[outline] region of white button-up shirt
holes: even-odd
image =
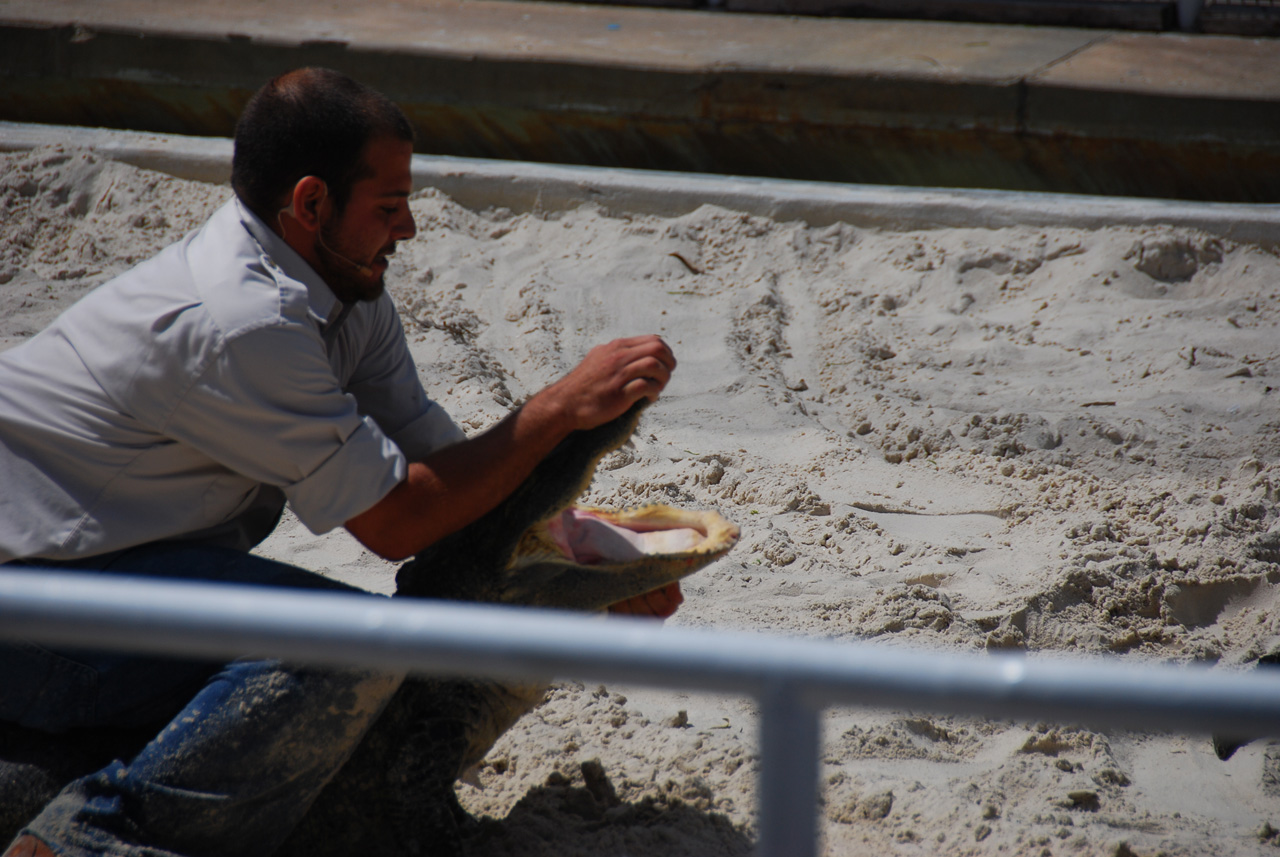
[[[344,309],[324,282],[301,257],[234,198],[187,238],[90,293],[31,340],[0,354],[0,563],[25,558],[67,559],[92,556],[151,541],[182,537],[248,549],[269,534],[285,501],[309,530],[325,533],[374,505],[405,477],[407,460],[416,460],[464,436],[442,408],[426,398],[389,295]]]

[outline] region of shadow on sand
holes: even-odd
[[[583,762],[580,781],[555,774],[547,784],[530,790],[503,820],[484,817],[464,832],[465,857],[571,857],[575,855],[624,854],[630,857],[749,857],[754,847],[749,835],[722,814],[700,809],[675,797],[628,802],[621,801],[599,762]],[[9,842],[67,782],[100,769],[115,758],[132,758],[157,730],[89,730],[53,736],[0,722],[0,847]]]
[[[598,760],[583,762],[581,786],[560,774],[553,774],[546,785],[531,789],[501,821],[486,817],[465,837],[466,857],[568,857],[579,855],[624,854],[628,857],[748,857],[755,846],[749,834],[722,814],[698,808],[677,798],[648,798],[631,804],[620,800]]]

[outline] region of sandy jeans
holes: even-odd
[[[10,677],[27,679],[6,700],[0,715],[29,727],[57,731],[78,726],[133,725],[147,722],[167,707],[174,716],[132,761],[117,760],[102,770],[69,784],[25,829],[67,855],[183,855],[189,857],[270,853],[281,844],[323,787],[348,758],[402,680],[402,676],[364,671],[293,667],[274,660],[241,660],[225,665],[21,646],[0,652],[0,683]],[[159,544],[128,550],[96,565],[111,573],[345,590],[341,584],[296,568],[237,551],[196,546]],[[32,688],[40,658],[56,665]]]

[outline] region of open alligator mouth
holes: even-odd
[[[692,573],[727,553],[738,541],[738,528],[715,512],[681,509],[658,504],[624,510],[571,506],[531,526],[521,538],[510,561],[509,574],[504,583],[503,597],[514,603],[594,611],[668,585]]]
[[[397,575],[397,596],[435,598],[595,611],[676,582],[726,554],[738,541],[739,528],[714,512],[679,509],[661,504],[626,510],[580,507],[574,503],[590,482],[599,460],[629,439],[647,402],[641,402],[615,421],[590,431],[576,432],[547,457],[510,497],[481,519],[433,545],[401,567]]]
[[[651,555],[671,556],[712,552],[736,538],[737,529],[715,513],[682,510],[654,504],[634,510],[618,511],[598,508],[572,507],[536,526],[530,533],[532,538],[549,538],[565,559],[586,564],[614,561],[628,561]],[[522,545],[522,553],[532,552],[525,541]]]

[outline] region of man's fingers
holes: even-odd
[[[675,359],[666,344],[659,337],[651,336],[627,340],[619,340],[609,345],[617,349],[618,364],[614,370],[614,389],[621,398],[620,406],[622,410],[642,398],[657,399],[671,378]]]
[[[653,615],[663,619],[668,618],[675,613],[678,608],[684,601],[684,597],[678,583],[673,583],[643,596]]]
[[[677,582],[664,587],[613,605],[608,608],[611,613],[628,615],[647,616],[665,619],[673,615],[685,599]]]
[[[648,382],[657,385],[657,392],[661,391],[670,380],[672,370],[665,364],[655,359],[646,357],[630,364],[623,370],[624,390],[636,380]]]
[[[613,344],[625,353],[628,360],[634,361],[652,358],[658,361],[670,372],[676,368],[676,360],[673,352],[664,340],[659,335],[647,335],[616,340]]]
[[[655,379],[642,377],[634,379],[625,386],[622,391],[627,408],[644,397],[652,401],[657,401],[666,384]]]

